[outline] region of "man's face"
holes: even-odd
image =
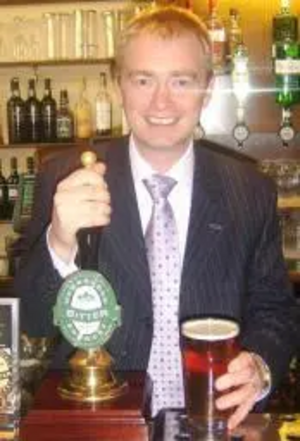
[[[194,128],[198,121],[205,97],[205,89],[207,85],[207,78],[206,63],[200,43],[192,34],[165,40],[157,36],[151,35],[145,33],[132,39],[125,49],[120,79],[120,87],[122,100],[126,116],[137,146],[141,151],[148,155],[158,151],[172,152],[180,154],[184,151],[192,135]]]

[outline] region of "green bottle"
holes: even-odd
[[[291,13],[290,4],[290,0],[281,0],[281,12],[273,18],[273,40],[272,53],[274,61],[275,82],[276,94],[276,102],[284,108],[288,108],[300,102],[300,49],[298,41],[298,20],[297,16]]]

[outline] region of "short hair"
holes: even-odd
[[[130,41],[135,37],[144,33],[151,34],[160,38],[165,39],[175,38],[186,35],[194,35],[199,42],[202,49],[209,78],[212,74],[212,66],[211,43],[207,29],[205,25],[197,15],[187,9],[172,5],[170,6],[156,6],[145,9],[131,19],[120,33],[117,40],[115,61],[116,73],[120,73],[122,69],[124,52]]]

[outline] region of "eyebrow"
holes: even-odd
[[[198,79],[200,76],[200,72],[198,73],[194,72],[196,71],[187,70],[174,70],[176,71],[167,72],[168,76],[178,77],[182,76],[186,76],[190,77],[194,79]],[[153,71],[147,70],[133,70],[131,71],[127,71],[130,77],[137,76],[135,75],[155,76],[157,73]]]
[[[153,72],[145,70],[128,70],[127,73],[131,77],[138,75],[151,76],[155,75],[154,74]]]

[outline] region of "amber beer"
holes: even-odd
[[[182,337],[183,361],[186,402],[187,413],[189,420],[199,426],[209,429],[217,428],[222,429],[226,427],[226,412],[220,411],[215,407],[215,403],[218,393],[214,387],[215,379],[226,372],[228,363],[237,353],[237,337],[239,333],[239,326],[234,321],[216,318],[206,318],[204,319],[195,319],[184,322],[181,327]]]

